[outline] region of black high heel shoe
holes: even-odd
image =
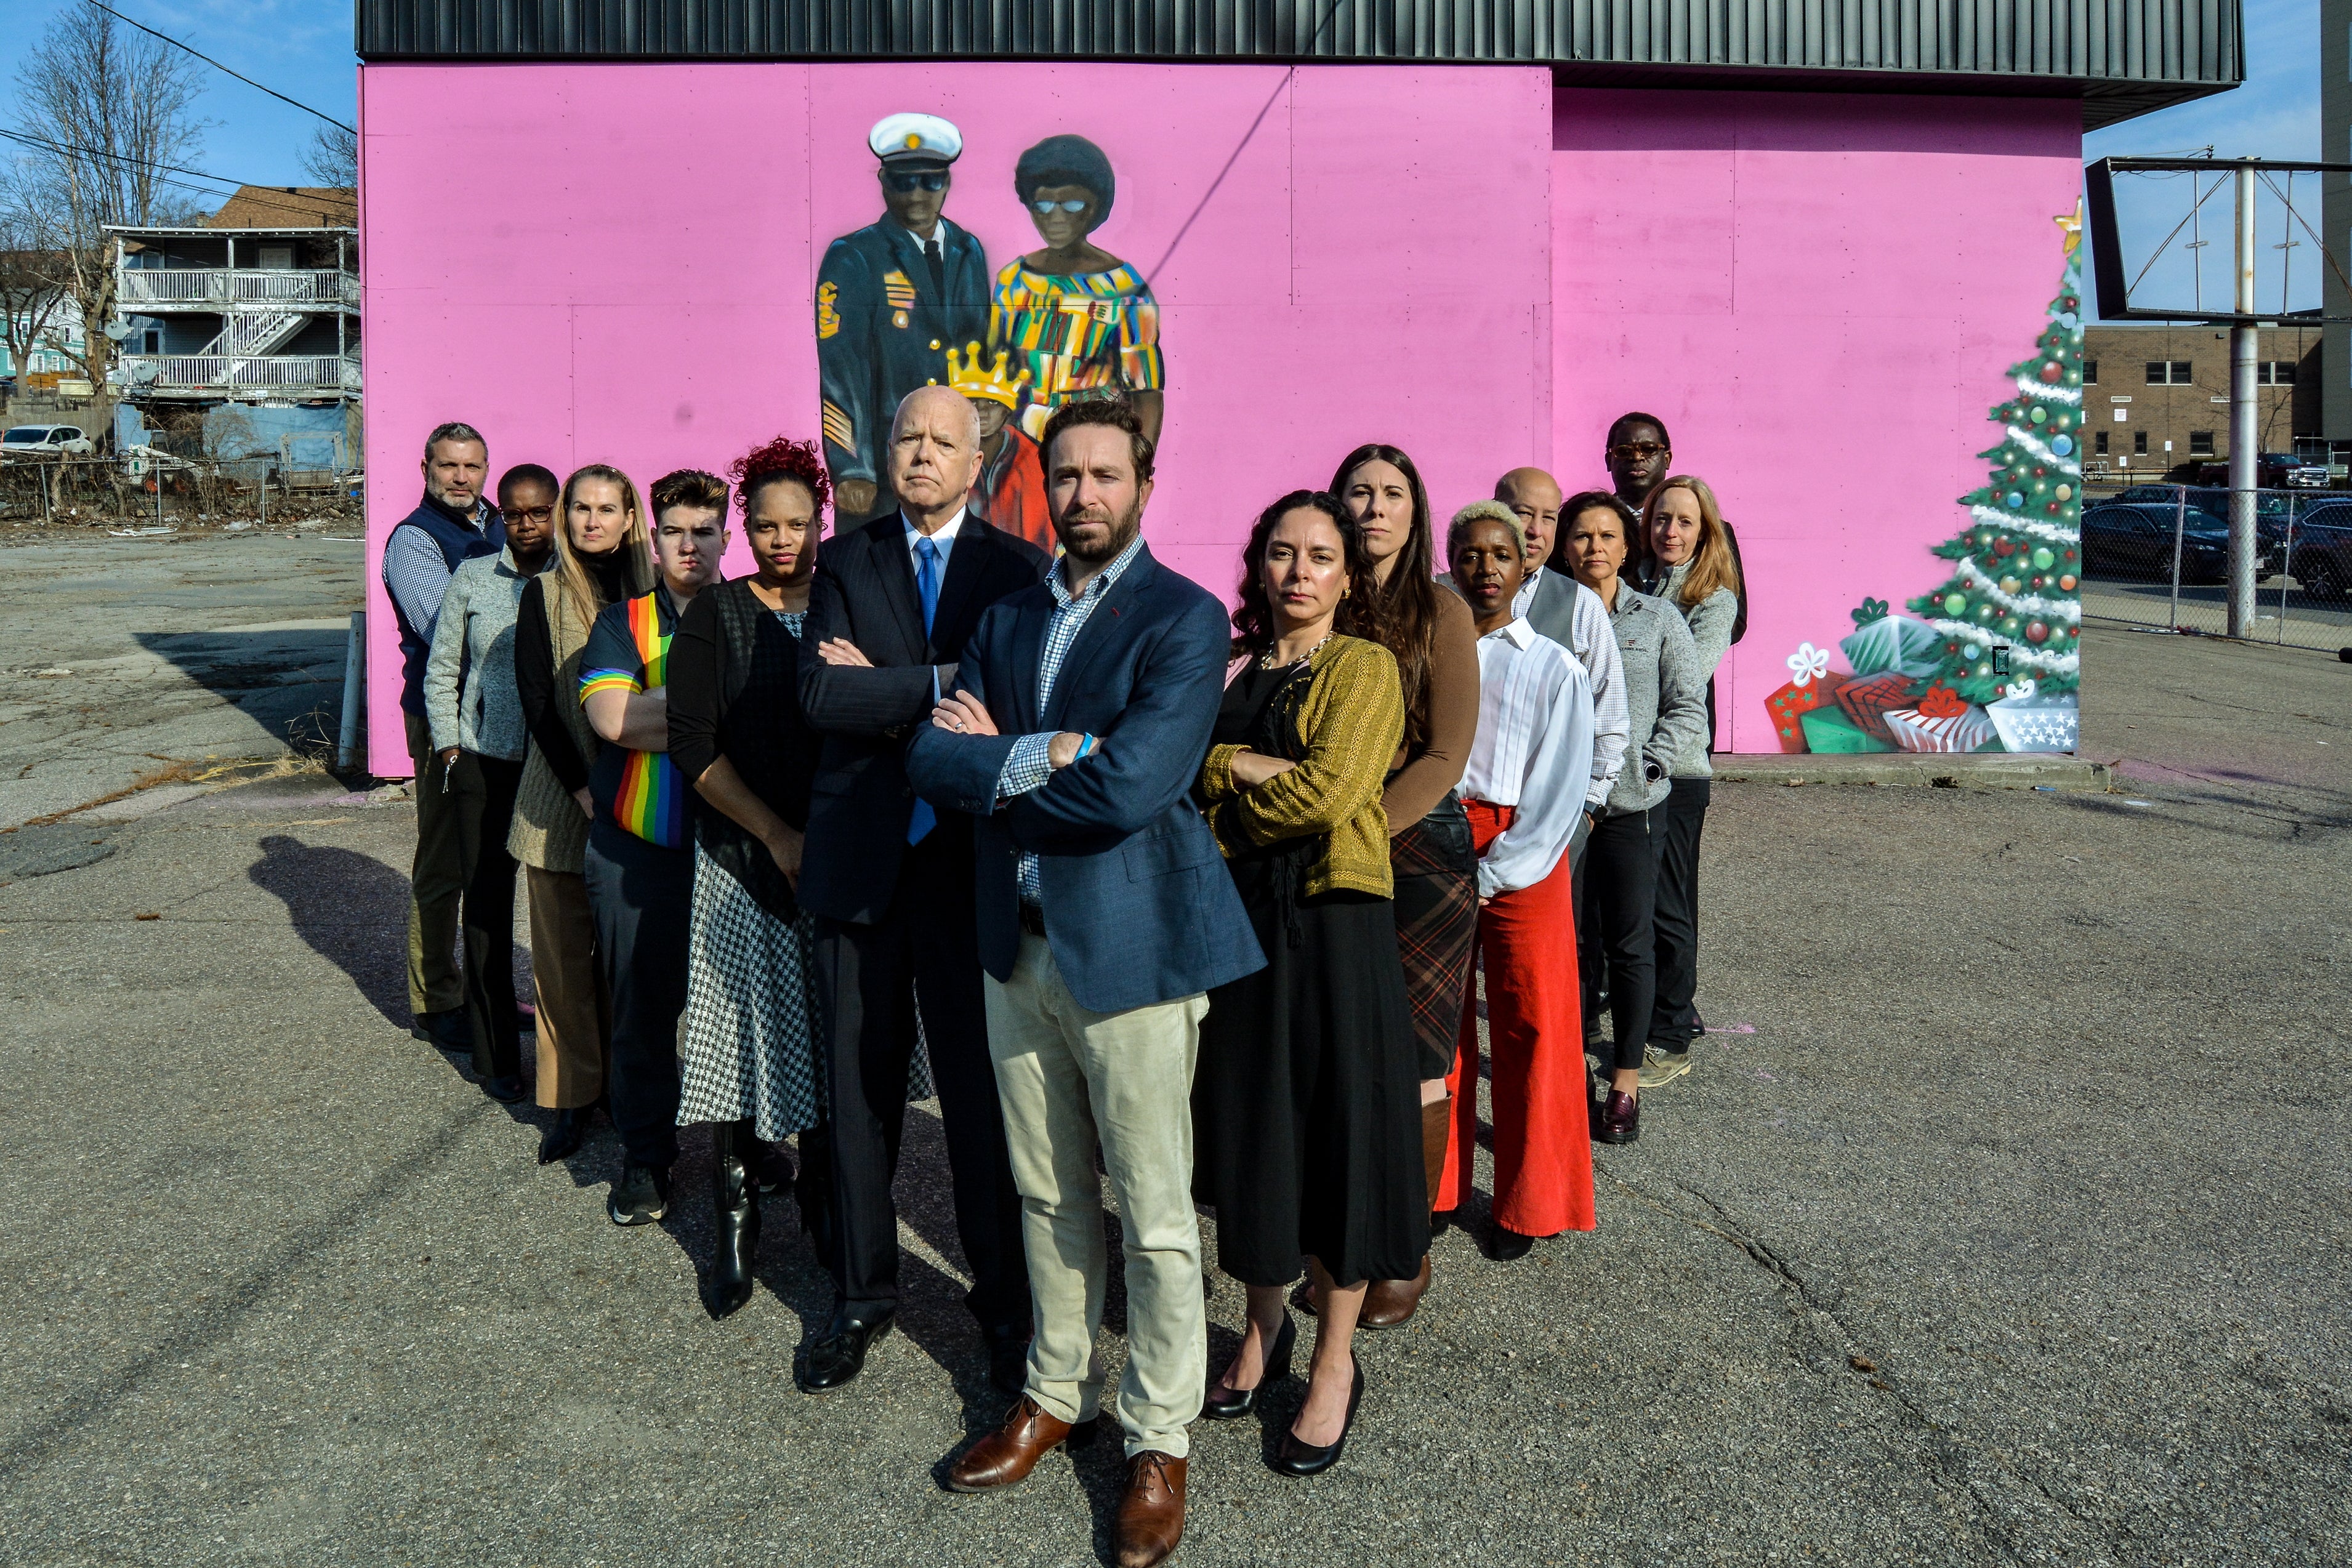
[[[1266,1350],[1261,1377],[1255,1386],[1246,1390],[1227,1390],[1222,1382],[1209,1390],[1202,1410],[1203,1418],[1214,1420],[1239,1419],[1255,1412],[1262,1393],[1272,1385],[1288,1376],[1296,1339],[1296,1323],[1286,1307],[1283,1326]]]
[[[551,1122],[543,1132],[538,1154],[538,1164],[544,1165],[565,1159],[579,1150],[586,1136],[594,1106],[558,1109]]]
[[[1355,1359],[1351,1390],[1341,1432],[1333,1444],[1319,1447],[1307,1444],[1297,1437],[1294,1430],[1286,1430],[1270,1466],[1276,1473],[1297,1479],[1318,1475],[1335,1466],[1341,1456],[1365,1390],[1366,1379],[1360,1359]]]
[[[748,1126],[722,1124],[714,1128],[716,1253],[709,1281],[709,1309],[715,1319],[729,1316],[747,1303],[754,1292],[756,1254],[760,1233],[759,1195],[745,1160],[745,1145],[751,1141]]]

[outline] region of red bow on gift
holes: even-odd
[[[1955,691],[1937,684],[1918,698],[1917,710],[1923,716],[1935,719],[1956,718],[1965,716],[1969,706]]]

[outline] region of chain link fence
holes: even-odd
[[[2082,516],[2082,613],[2102,621],[2204,634],[2227,634],[2230,493],[2227,489],[2166,484],[2085,488]],[[2271,489],[2256,492],[2256,613],[2252,640],[2333,652],[2352,645],[2352,493]]]
[[[104,527],[116,533],[205,528],[270,527],[290,522],[293,511],[333,517],[355,508],[356,475],[290,473],[268,454],[223,460],[184,457],[162,449],[139,448],[118,455],[29,455],[0,460],[0,527],[11,530]]]

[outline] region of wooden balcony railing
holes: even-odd
[[[121,273],[120,305],[126,309],[151,308],[226,311],[242,307],[330,308],[339,307],[356,308],[360,301],[359,279],[355,274],[331,269],[124,268]]]
[[[126,355],[121,362],[131,386],[152,391],[248,390],[313,393],[356,392],[361,390],[361,369],[357,359],[331,355]],[[143,372],[152,366],[152,378]]]

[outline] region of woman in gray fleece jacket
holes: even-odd
[[[499,501],[506,523],[506,546],[498,556],[477,557],[459,565],[445,592],[423,681],[428,724],[458,816],[464,854],[461,912],[466,1001],[475,1045],[472,1067],[491,1097],[511,1104],[525,1093],[520,1072],[520,1019],[512,981],[512,921],[516,864],[506,845],[528,742],[514,672],[515,622],[523,588],[550,559],[557,491],[551,474],[534,465],[510,469],[499,483]]]
[[[1662,1086],[1690,1070],[1690,1047],[1703,1029],[1696,1005],[1698,860],[1704,821],[1711,795],[1711,733],[1703,730],[1698,746],[1678,758],[1671,771],[1654,914],[1655,993],[1640,1087]],[[1645,503],[1643,580],[1654,595],[1681,612],[1692,634],[1703,687],[1708,687],[1728,646],[1738,612],[1739,573],[1714,493],[1702,478],[1678,474],[1661,483]]]
[[[1636,591],[1620,576],[1639,535],[1639,519],[1626,504],[1609,492],[1590,491],[1563,505],[1560,538],[1570,574],[1598,595],[1610,612],[1621,658],[1631,728],[1624,764],[1594,824],[1575,875],[1580,968],[1587,1019],[1597,1013],[1599,984],[1605,961],[1613,1033],[1609,1088],[1595,1110],[1591,1134],[1597,1142],[1629,1145],[1639,1137],[1638,1084],[1654,999],[1654,886],[1672,775],[1679,762],[1706,747],[1705,678],[1689,629],[1675,606]]]

